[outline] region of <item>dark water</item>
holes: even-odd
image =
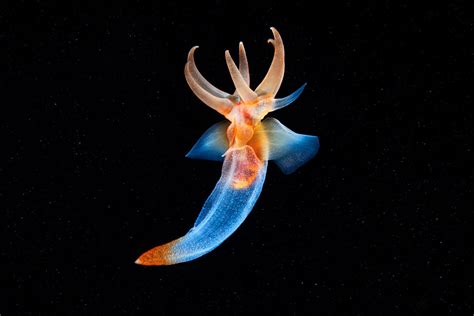
[[[260,310],[265,313],[338,315],[463,314],[473,314],[472,171],[472,50],[470,46],[473,22],[459,1],[443,6],[419,6],[406,2],[377,1],[363,6],[348,1],[340,3],[311,4],[298,1],[279,5],[244,3],[232,5],[218,1],[211,6],[175,4],[148,6],[138,1],[116,9],[83,4],[60,7],[41,3],[6,5],[0,12],[0,43],[3,67],[0,76],[0,127],[3,138],[0,188],[2,244],[1,249],[1,284],[7,293],[0,298],[0,315],[40,312],[102,314],[107,311],[124,314],[152,311],[234,314]],[[234,235],[211,253],[193,262],[169,267],[146,268],[133,264],[137,256],[150,248],[183,235],[190,229],[202,206],[220,176],[220,163],[187,159],[183,157],[207,128],[223,118],[196,99],[185,82],[183,70],[189,48],[199,45],[195,60],[206,78],[224,91],[234,92],[223,55],[227,48],[237,60],[239,40],[245,43],[250,65],[251,85],[254,89],[265,74],[274,52],[266,42],[272,25],[280,31],[286,47],[286,74],[278,96],[286,96],[306,82],[306,90],[293,105],[271,114],[294,131],[319,136],[321,146],[317,157],[291,175],[284,175],[271,163],[263,191],[252,213]]]

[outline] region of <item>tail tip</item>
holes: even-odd
[[[136,261],[135,260],[135,264],[146,266],[150,266],[165,265],[173,264],[170,258],[170,247],[174,244],[171,242],[166,244],[153,248],[140,255]]]

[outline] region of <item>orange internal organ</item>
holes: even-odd
[[[243,189],[247,188],[252,185],[259,173],[263,164],[258,158],[252,148],[248,146],[243,149],[232,151],[228,154],[233,155],[230,158],[235,160],[236,166],[231,179],[231,184],[234,189]]]
[[[232,187],[235,189],[243,189],[249,187],[253,183],[259,172],[262,163],[245,162],[240,165],[233,176],[232,183]]]

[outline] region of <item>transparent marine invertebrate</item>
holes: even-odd
[[[223,161],[222,174],[213,191],[206,201],[193,227],[182,237],[151,249],[140,256],[135,263],[145,265],[169,265],[189,261],[200,257],[216,248],[238,228],[249,214],[260,194],[265,179],[268,161],[273,159],[284,173],[289,174],[315,156],[319,148],[318,137],[295,133],[273,118],[263,119],[267,114],[290,104],[302,93],[305,85],[285,98],[275,98],[283,79],[285,67],[283,40],[275,28],[271,28],[274,38],[268,41],[274,46],[274,56],[270,67],[262,82],[253,91],[250,87],[249,68],[244,45],[239,43],[239,67],[235,64],[229,52],[225,51],[225,59],[236,90],[232,95],[215,87],[204,78],[196,67],[194,56],[197,46],[190,50],[184,72],[188,84],[197,97],[204,103],[224,116],[228,120],[213,125],[204,133],[187,155],[190,158]]]

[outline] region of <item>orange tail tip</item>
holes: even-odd
[[[153,248],[142,254],[134,263],[147,266],[168,265],[174,264],[171,258],[171,249],[174,243],[175,242],[172,242]]]

